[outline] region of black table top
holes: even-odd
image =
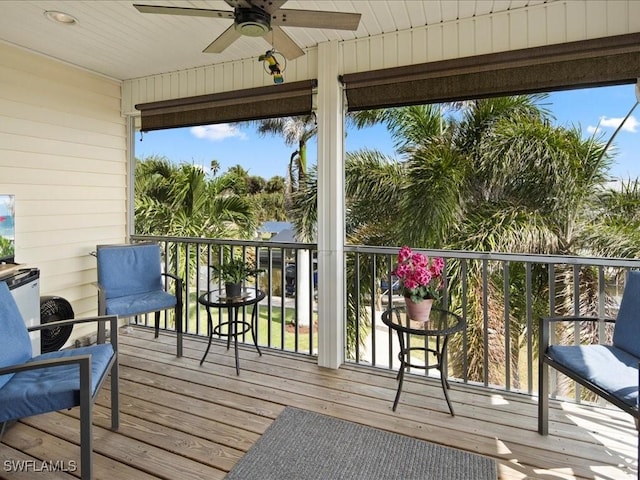
[[[210,291],[203,294],[198,298],[198,302],[203,305],[211,307],[237,307],[255,304],[260,301],[265,297],[265,293],[261,290],[251,287],[242,288],[242,293],[240,297],[234,297],[230,298],[226,297],[226,293],[224,288]]]

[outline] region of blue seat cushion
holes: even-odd
[[[547,353],[550,358],[574,372],[580,377],[589,381],[631,406],[636,406],[638,397],[638,358],[617,347],[605,345],[593,345],[575,346],[553,345],[548,347]]]
[[[78,364],[40,368],[16,373],[0,390],[0,422],[29,416],[42,413],[67,409],[79,405],[79,393],[80,385]],[[100,344],[66,350],[46,353],[33,358],[28,362],[51,359],[70,357],[87,354],[91,354],[92,388],[93,396],[101,379],[105,373],[110,361],[114,354],[111,344]]]
[[[106,301],[106,315],[118,315],[124,317],[132,316],[144,313],[156,311],[174,307],[177,301],[175,296],[164,291],[160,290],[145,293],[125,296],[115,298],[111,298]]]

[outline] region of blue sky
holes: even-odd
[[[251,174],[269,178],[275,175],[285,176],[289,158],[294,149],[285,145],[280,137],[259,135],[254,128],[245,124],[224,124],[147,132],[141,136],[138,132],[135,144],[136,156],[141,159],[151,155],[164,156],[177,163],[192,163],[208,168],[213,158],[220,163],[220,172],[239,164]],[[573,125],[578,126],[586,138],[595,133],[605,143],[636,102],[634,84],[551,93],[545,104],[555,118],[555,124],[567,126]],[[610,174],[618,178],[640,177],[640,106],[638,106],[618,134],[613,144],[617,151],[615,162]],[[345,149],[350,151],[365,147],[375,148],[392,155],[393,146],[384,126],[375,126],[364,130],[348,130]],[[315,163],[316,147],[315,141],[310,144],[308,151],[308,160]]]

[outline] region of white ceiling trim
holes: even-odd
[[[231,24],[228,19],[142,14],[133,7],[133,0],[1,0],[0,41],[5,41],[112,78],[123,80],[190,69],[256,57],[269,48],[269,43],[262,38],[241,37],[221,54],[205,54],[201,51],[207,46]],[[554,3],[554,0],[401,0],[289,0],[284,8],[352,12],[363,14],[357,31],[285,27],[286,32],[305,50],[315,48],[320,43],[335,41],[341,42],[372,37],[410,29],[474,18],[500,12],[515,12],[536,6]],[[140,3],[186,7],[231,10],[223,0],[135,0]],[[80,22],[72,26],[57,25],[43,16],[45,10],[57,10],[73,15]],[[593,0],[595,4],[603,0]]]
[[[362,38],[334,42],[339,46],[340,74],[351,73],[479,55],[629,33],[640,32],[640,2],[623,0],[613,2],[589,1],[538,3],[529,7],[429,25]],[[270,85],[271,80],[254,58],[246,59],[125,81],[123,85],[123,113],[137,115],[134,104]],[[317,55],[317,48],[308,48],[306,55],[290,63],[285,73],[285,81],[297,81],[317,78],[323,62]],[[477,6],[486,6],[485,2],[475,2]],[[377,2],[365,2],[371,6]]]

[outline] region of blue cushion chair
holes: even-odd
[[[602,319],[606,323],[615,322],[612,345],[549,345],[550,337],[550,326],[563,321],[586,321],[599,322],[600,318],[572,316],[542,318],[540,322],[538,427],[539,434],[548,435],[548,385],[549,375],[548,366],[552,367],[634,417],[639,436],[638,448],[640,454],[640,430],[638,402],[638,391],[640,383],[640,271],[629,271],[618,313],[617,319]]]
[[[98,314],[103,315],[117,315],[121,317],[132,317],[143,314],[155,312],[155,337],[158,338],[161,311],[174,308],[177,339],[177,356],[182,357],[182,289],[183,281],[178,277],[168,273],[163,273],[161,269],[161,252],[159,244],[146,242],[142,243],[115,245],[98,245],[96,250],[98,285]],[[174,294],[166,290],[164,280],[173,278]],[[98,338],[103,340],[105,333],[102,325],[98,331]]]
[[[0,422],[3,431],[8,421],[39,414],[80,407],[80,417],[81,479],[86,480],[92,479],[92,406],[99,389],[110,372],[111,384],[111,429],[117,431],[119,424],[118,388],[117,316],[111,316],[64,320],[27,328],[5,281],[0,283]],[[110,342],[73,349],[51,352],[32,357],[31,341],[28,332],[89,322],[110,322],[112,334]]]

